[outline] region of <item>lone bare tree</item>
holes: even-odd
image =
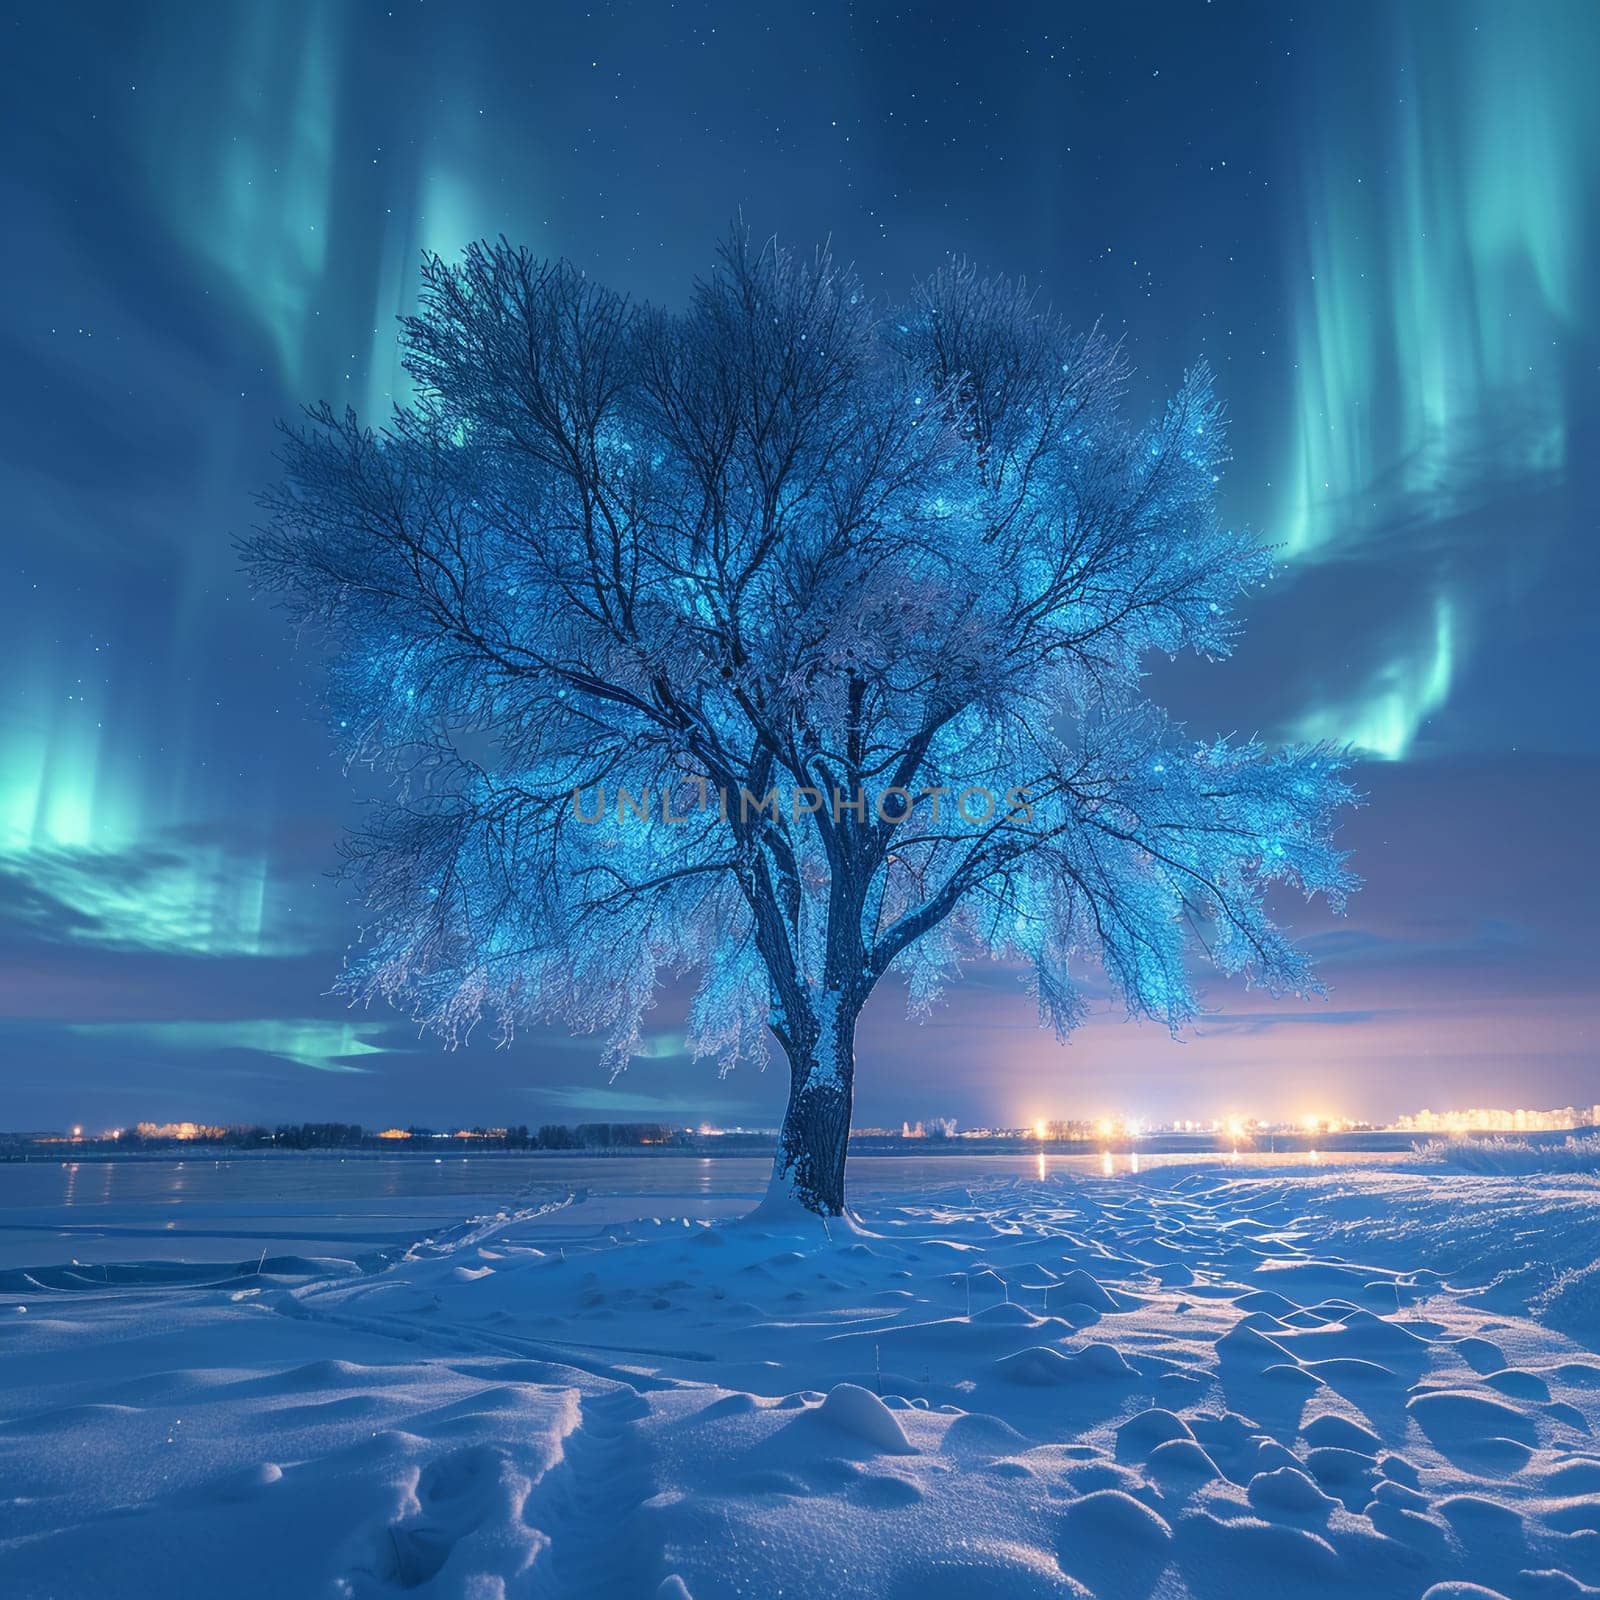
[[[664,978],[695,973],[689,1045],[727,1067],[781,1044],[791,1077],[770,1198],[828,1215],[843,1211],[858,1013],[885,974],[903,975],[914,1012],[926,1011],[964,958],[983,952],[1026,970],[1044,1022],[1063,1035],[1082,1018],[1079,966],[1097,965],[1130,1011],[1177,1027],[1194,1014],[1193,952],[1281,991],[1315,988],[1304,959],[1266,917],[1267,887],[1280,880],[1337,902],[1354,883],[1330,837],[1333,813],[1350,797],[1334,750],[1185,741],[1141,695],[1141,664],[1151,651],[1225,655],[1237,594],[1267,576],[1267,557],[1216,515],[1225,430],[1207,375],[1196,371],[1150,427],[1122,420],[1123,362],[1100,336],[1072,336],[1019,285],[948,265],[896,309],[877,304],[825,251],[806,258],[734,233],[681,314],[634,304],[573,269],[497,242],[426,263],[424,301],[402,336],[419,397],[376,433],[324,406],[285,433],[285,476],[245,554],[257,581],[321,631],[330,658],[330,719],[352,755],[390,768],[393,791],[346,849],[371,919],[342,983],[353,997],[383,996],[454,1041],[488,1012],[503,1033],[535,1020],[606,1032],[614,1069],[638,1049],[641,1018]]]

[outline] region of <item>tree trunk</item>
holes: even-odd
[[[858,1009],[837,995],[828,995],[813,1028],[806,1028],[806,1043],[797,1038],[790,1059],[791,1078],[789,1099],[779,1139],[768,1201],[779,1202],[788,1199],[821,1216],[839,1216],[845,1212],[845,1163],[852,1116],[855,1026]]]

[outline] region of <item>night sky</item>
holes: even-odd
[[[139,1119],[568,1122],[596,1118],[775,1123],[787,1081],[780,1065],[723,1080],[682,1054],[673,994],[656,1009],[650,1053],[608,1084],[595,1040],[536,1035],[448,1054],[393,1013],[348,1011],[327,994],[358,918],[329,870],[369,774],[342,772],[315,717],[316,658],[242,581],[235,547],[273,473],[274,420],[323,397],[378,421],[404,390],[394,320],[412,306],[419,254],[502,232],[644,298],[679,304],[732,217],[806,248],[825,237],[887,296],[955,251],[1034,282],[1073,321],[1116,331],[1138,369],[1129,404],[1152,409],[1197,357],[1211,362],[1234,423],[1227,512],[1279,547],[1283,566],[1228,664],[1158,666],[1155,691],[1193,731],[1349,740],[1369,803],[1342,832],[1368,885],[1344,919],[1286,906],[1332,988],[1326,1001],[1280,1004],[1216,979],[1206,989],[1214,1014],[1179,1043],[1106,1007],[1065,1047],[1041,1032],[1015,972],[974,971],[931,1025],[912,1025],[892,989],[875,997],[859,1039],[858,1122],[1018,1123],[1042,1115],[1388,1114],[1421,1106],[1597,1101],[1596,663],[1600,473],[1600,5],[1541,3],[843,6],[176,1],[11,7],[2,27],[6,427],[0,435],[0,1127],[113,1126]]]

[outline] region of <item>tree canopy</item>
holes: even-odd
[[[1044,1023],[1065,1035],[1084,1015],[1084,974],[1098,969],[1130,1012],[1176,1028],[1196,1014],[1195,956],[1276,990],[1313,989],[1308,962],[1267,916],[1268,890],[1280,883],[1339,902],[1355,883],[1331,837],[1335,811],[1352,797],[1336,749],[1188,739],[1144,695],[1150,654],[1227,655],[1239,596],[1269,576],[1267,553],[1217,515],[1226,428],[1208,373],[1198,368],[1148,426],[1125,419],[1123,356],[1098,332],[1074,335],[1023,286],[950,263],[895,307],[879,302],[825,251],[805,256],[734,233],[681,312],[634,303],[579,272],[498,241],[426,263],[423,304],[402,335],[418,397],[377,432],[324,406],[284,433],[285,474],[246,553],[254,575],[327,641],[331,720],[349,756],[378,763],[395,784],[347,849],[370,923],[342,981],[354,997],[382,996],[454,1041],[487,1016],[502,1034],[536,1021],[605,1032],[612,1067],[640,1050],[642,1018],[665,979],[694,975],[689,1048],[725,1067],[765,1055],[770,1029],[789,1056],[794,1094],[842,1089],[847,1130],[853,1018],[880,977],[899,973],[919,1014],[973,956],[998,957],[1026,973]]]

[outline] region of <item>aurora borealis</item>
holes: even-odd
[[[113,1124],[136,1117],[550,1120],[619,1114],[770,1122],[782,1099],[777,1074],[718,1080],[680,1055],[669,994],[648,1056],[608,1085],[593,1041],[538,1037],[446,1058],[397,1016],[345,1012],[326,992],[359,919],[327,872],[365,775],[340,771],[312,714],[313,664],[241,582],[234,546],[272,469],[273,421],[321,397],[378,420],[400,390],[393,320],[411,307],[420,253],[503,233],[653,300],[680,298],[731,215],[798,241],[829,236],[870,282],[896,293],[950,250],[1034,280],[1076,320],[1116,331],[1138,370],[1133,401],[1152,403],[1195,357],[1210,360],[1234,422],[1228,510],[1281,548],[1282,576],[1252,607],[1244,648],[1224,667],[1178,671],[1165,695],[1196,731],[1335,738],[1360,747],[1370,804],[1347,831],[1368,886],[1346,921],[1299,920],[1334,992],[1325,1006],[1286,1007],[1213,983],[1214,1017],[1180,1045],[1107,1014],[1064,1049],[1037,1032],[1011,973],[978,973],[923,1030],[885,1004],[864,1025],[863,1123],[947,1113],[967,1123],[1116,1110],[1151,1116],[1320,1108],[1357,1116],[1467,1100],[1540,1104],[1596,1099],[1592,809],[1599,749],[1587,692],[1595,677],[1600,317],[1600,11],[1584,3],[1247,6],[932,8],[281,3],[17,10],[6,22],[7,360],[5,658],[0,727],[0,1125]]]

